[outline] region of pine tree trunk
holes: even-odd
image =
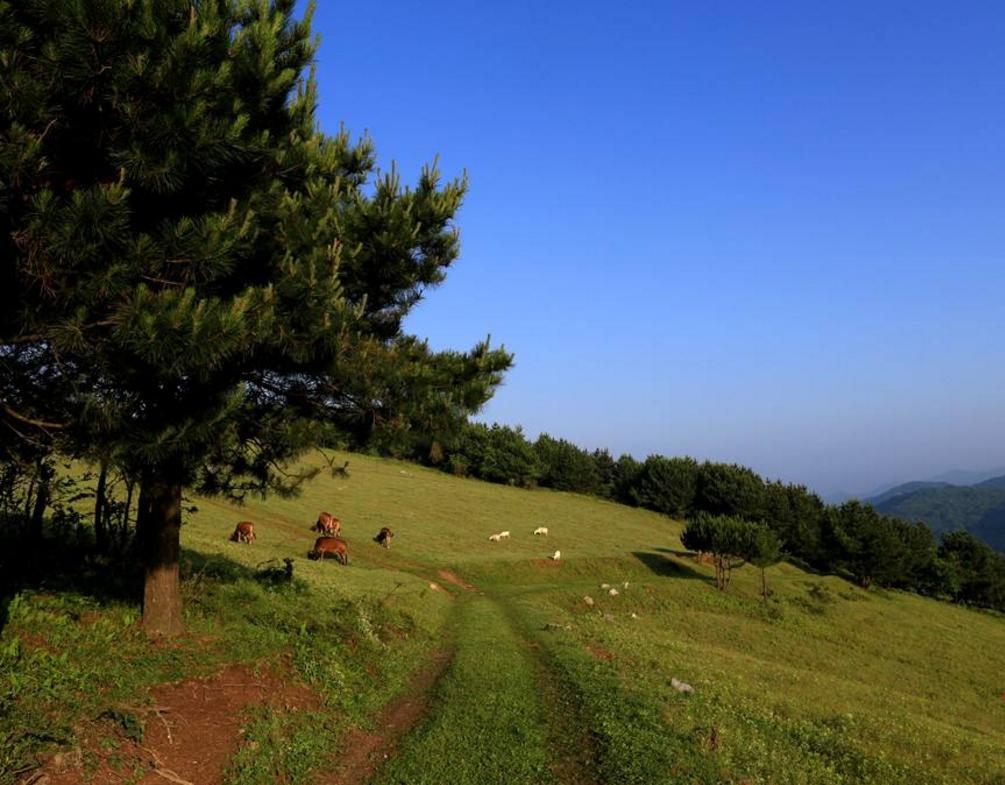
[[[128,479],[126,482],[127,493],[119,529],[117,533],[119,548],[127,548],[131,540],[130,541],[129,530],[133,496],[135,483],[132,479]]]
[[[107,474],[107,463],[102,460],[95,495],[94,523],[95,531],[95,545],[99,553],[104,553],[108,551],[108,537],[107,524],[105,520],[105,497]]]
[[[37,540],[41,540],[43,536],[44,513],[49,501],[49,487],[50,479],[48,473],[48,467],[40,460],[37,465],[37,477],[36,494],[30,522],[30,536]]]
[[[31,518],[31,512],[33,504],[35,484],[36,484],[36,477],[33,475],[30,480],[28,488],[25,497],[24,509],[22,521],[22,531],[25,531]]]
[[[143,627],[149,637],[167,637],[179,635],[183,631],[179,577],[181,506],[182,487],[180,482],[168,480],[164,476],[150,473],[141,484],[137,533],[144,570]]]

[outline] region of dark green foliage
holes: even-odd
[[[766,601],[768,597],[768,591],[766,579],[766,569],[780,561],[782,554],[782,543],[775,532],[765,524],[753,524],[750,536],[747,560],[752,564],[760,569],[762,586],[762,597]]]
[[[785,544],[787,552],[810,564],[819,565],[825,561],[822,549],[820,524],[826,507],[818,496],[809,492],[804,486],[788,485],[777,481],[766,483],[763,499],[763,514],[765,522],[774,530]]]
[[[881,515],[870,506],[853,499],[836,508],[829,509],[823,520],[824,541],[830,564],[848,570],[864,588],[874,583],[888,587],[917,588],[922,575],[930,574],[931,564],[936,555],[935,544],[930,531],[922,524],[911,524]]]
[[[659,455],[651,455],[644,461],[633,485],[632,492],[636,505],[675,517],[684,517],[693,509],[698,484],[699,468],[698,463],[690,457],[679,457],[669,458]]]
[[[636,506],[637,502],[633,492],[642,469],[642,464],[630,455],[622,454],[614,465],[612,476],[612,498],[621,503]]]
[[[539,484],[559,490],[586,493],[597,493],[602,485],[594,457],[584,450],[563,439],[555,439],[546,434],[541,434],[534,445],[541,471]]]
[[[465,427],[453,448],[449,452],[449,461],[455,473],[475,477],[492,482],[525,487],[535,486],[540,474],[540,465],[533,447],[523,435],[522,429],[495,424],[490,427],[479,423],[473,423]]]
[[[868,588],[874,581],[882,585],[889,585],[890,579],[897,571],[902,549],[891,527],[869,506],[851,499],[839,507],[830,509],[824,519],[824,532],[830,558],[834,564],[847,570],[861,586]]]
[[[731,516],[715,515],[705,512],[698,512],[688,520],[680,536],[680,540],[685,547],[692,551],[711,554],[714,559],[716,574],[716,584],[718,589],[725,590],[728,586],[732,569],[740,567],[758,549],[754,538],[759,528],[745,520]]]
[[[593,451],[592,457],[599,484],[596,493],[603,498],[613,499],[615,491],[616,469],[617,464],[608,450],[604,448]]]
[[[937,555],[920,570],[917,579],[917,591],[922,594],[942,599],[953,600],[959,599],[961,591],[960,575],[955,560]]]
[[[751,469],[738,465],[706,462],[699,467],[695,508],[717,515],[735,516],[753,520],[761,517],[763,513],[764,497],[764,481]]]
[[[1005,610],[1005,557],[969,533],[958,531],[944,535],[939,551],[939,557],[949,565],[958,583],[956,600],[977,606]]]

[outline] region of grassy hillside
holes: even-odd
[[[920,488],[870,502],[880,512],[912,521],[925,521],[936,534],[959,529],[966,529],[1000,551],[1005,551],[1005,490],[1000,477],[974,486],[960,486],[946,485]]]
[[[834,577],[811,575],[785,564],[769,570],[770,602],[759,600],[759,575],[747,566],[736,573],[728,594],[716,592],[710,569],[681,551],[678,524],[651,513],[569,494],[494,486],[400,463],[352,455],[349,479],[317,479],[300,498],[247,503],[242,509],[200,498],[184,529],[190,637],[169,654],[135,635],[135,610],[127,603],[65,593],[25,592],[0,637],[0,652],[21,647],[0,665],[0,723],[19,727],[20,759],[8,754],[8,772],[45,744],[25,739],[34,726],[68,741],[72,728],[116,701],[136,705],[152,684],[232,659],[287,663],[322,696],[328,731],[319,739],[296,713],[258,716],[227,770],[226,783],[325,782],[326,766],[360,742],[352,728],[374,729],[374,713],[434,651],[450,653],[449,667],[431,689],[429,709],[371,777],[381,783],[776,783],[1002,783],[1005,779],[1005,678],[998,653],[1005,650],[1005,618],[897,592],[862,591]],[[341,517],[350,547],[350,567],[306,561],[311,524],[323,508]],[[249,577],[258,563],[293,556],[298,584],[285,590]],[[49,718],[54,699],[75,694],[66,673],[91,685],[88,700],[66,700],[58,723]],[[226,540],[236,520],[254,520],[259,541],[247,547]],[[63,661],[38,643],[37,634],[58,630]],[[385,524],[397,533],[390,551],[381,550],[370,538]],[[99,653],[119,639],[116,662],[99,662]],[[84,624],[74,601],[105,626]],[[674,677],[695,687],[690,695],[671,687]],[[503,529],[513,536],[495,545],[486,537]],[[547,539],[531,534],[538,525],[550,528]]]

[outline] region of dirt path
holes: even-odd
[[[393,700],[381,710],[374,723],[375,730],[370,732],[357,729],[351,730],[340,745],[339,759],[333,770],[322,774],[315,778],[316,785],[357,785],[370,781],[386,759],[395,753],[398,743],[418,722],[427,712],[435,686],[451,662],[452,651],[443,649],[433,653],[429,660],[413,677],[403,694]]]
[[[138,776],[131,781],[143,785],[164,785],[168,782],[198,785],[220,785],[226,765],[241,743],[246,709],[266,704],[291,711],[314,710],[320,705],[316,692],[286,675],[269,670],[258,671],[246,665],[232,664],[224,667],[213,676],[159,685],[151,691],[152,704],[121,708],[120,722],[128,718],[146,726],[141,741],[123,737],[115,754],[107,753],[96,741],[102,734],[99,729],[92,741],[86,731],[82,734],[81,747],[96,758],[97,766],[87,781],[93,785],[120,785],[124,780],[120,769],[125,765]],[[48,763],[45,772],[49,785],[77,785],[83,780],[82,757],[79,752],[73,755],[58,755]]]
[[[537,686],[546,710],[549,748],[551,754],[550,767],[560,785],[604,785],[599,770],[600,747],[583,710],[576,687],[555,668],[542,650],[540,644],[533,640],[522,630],[514,609],[504,601],[499,600],[515,633],[521,639],[531,661]]]
[[[372,782],[376,785],[397,785],[401,783],[467,785],[600,785],[597,745],[588,728],[574,690],[560,680],[535,641],[521,627],[515,611],[504,599],[489,597],[473,589],[460,595],[451,634],[456,643],[456,656],[436,684],[435,701],[427,714],[428,702],[415,716],[424,716],[423,722],[408,721],[413,728],[403,735],[392,729],[394,755],[379,739],[357,736],[358,750],[349,753],[355,759],[370,760],[370,766],[342,769],[357,775],[325,780],[324,785]],[[475,588],[453,575],[464,588]],[[374,766],[373,749],[381,754]]]

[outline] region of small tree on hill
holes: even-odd
[[[144,569],[143,622],[150,634],[175,634],[182,628],[178,573],[182,488],[239,497],[250,492],[291,492],[306,475],[290,475],[287,463],[312,445],[337,443],[362,444],[379,432],[450,412],[476,410],[489,396],[510,363],[510,355],[482,344],[469,353],[437,354],[402,333],[402,320],[426,289],[442,281],[459,248],[452,222],[466,187],[460,180],[442,185],[434,168],[424,170],[415,188],[405,189],[395,172],[377,177],[370,142],[352,143],[346,133],[327,138],[315,127],[315,85],[306,72],[315,51],[308,22],[293,19],[294,0],[168,0],[138,3],[55,1],[0,4],[0,254],[0,419],[6,432],[108,462],[139,484],[138,536]]]
[[[713,557],[717,588],[722,592],[728,588],[732,570],[742,566],[753,550],[752,539],[754,528],[749,522],[730,516],[718,516],[700,511],[688,520],[680,537],[682,544],[691,551],[710,553]]]
[[[761,577],[762,597],[766,602],[768,598],[768,590],[766,580],[766,568],[775,565],[781,558],[781,542],[776,533],[765,524],[750,524],[749,543],[749,550],[747,554],[747,559],[750,563],[759,568]]]

